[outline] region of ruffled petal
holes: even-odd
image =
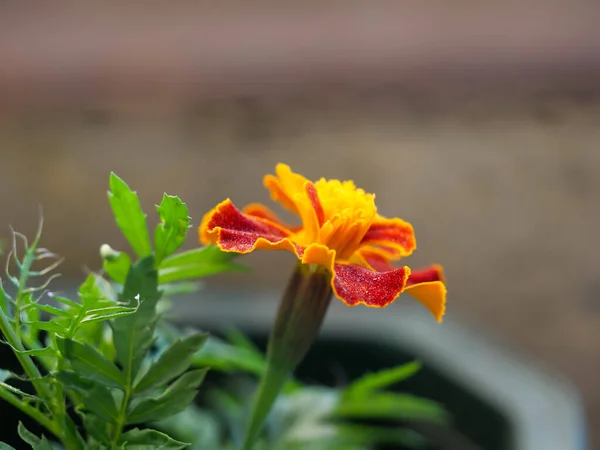
[[[446,295],[447,291],[444,282],[444,274],[441,266],[437,265],[433,265],[425,269],[417,270],[412,272],[408,280],[405,292],[409,294],[421,302],[434,316],[440,323],[445,313],[446,303]]]
[[[292,233],[283,227],[265,218],[245,215],[234,206],[228,198],[204,216],[199,231],[201,241],[205,244],[212,243],[224,251],[240,253],[249,253],[258,249],[278,249],[292,251],[298,258],[303,250],[291,241],[289,237]]]
[[[371,307],[385,307],[394,301],[404,290],[410,271],[408,267],[399,268],[392,271],[384,272],[377,272],[355,264],[342,264],[338,263],[334,265],[334,271],[332,279],[332,286],[337,297],[350,306],[361,304]]]
[[[263,184],[270,192],[272,199],[280,203],[287,209],[296,214],[300,214],[293,194],[304,191],[304,185],[308,180],[300,174],[294,173],[288,165],[280,163],[275,167],[276,176],[270,174],[265,176],[263,180]]]
[[[388,258],[398,259],[399,258],[408,256],[416,249],[416,242],[412,225],[398,218],[385,218],[381,216],[377,216],[370,226],[362,240],[361,245],[368,247],[372,253],[377,253]]]
[[[369,267],[376,271],[383,272],[391,271],[397,269],[389,261],[389,259],[380,252],[373,251],[373,248],[369,247],[370,248],[362,249],[354,254],[353,256],[356,262],[367,267]]]
[[[302,226],[295,225],[291,225],[281,220],[271,209],[266,206],[259,203],[251,203],[243,208],[242,212],[246,215],[269,221],[280,227],[284,228],[294,233],[302,229]]]

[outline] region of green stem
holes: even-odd
[[[67,415],[64,409],[64,401],[61,406],[56,403],[56,398],[43,382],[41,373],[29,355],[21,353],[26,350],[15,330],[2,310],[0,308],[0,330],[4,336],[7,343],[15,350],[14,353],[29,379],[30,379],[38,396],[43,399],[49,409],[54,417],[55,421],[51,421],[47,418],[39,424],[50,423],[61,423],[70,419]],[[57,436],[62,437],[65,444],[68,449],[78,449],[80,446],[76,437],[70,434],[67,427],[65,427],[64,433],[60,433],[61,429],[59,425]],[[49,431],[55,433],[56,429],[49,428]],[[41,412],[38,415],[45,417]]]
[[[321,266],[298,264],[295,269],[280,303],[274,326],[270,334],[267,352],[267,366],[258,389],[246,433],[243,449],[250,450],[254,444],[265,421],[276,399],[296,367],[305,356],[317,335],[323,321],[332,296],[331,275]]]
[[[14,395],[4,389],[0,388],[0,397],[4,400],[20,410],[35,420],[58,438],[61,438],[61,431],[60,426],[37,409],[26,403]]]
[[[117,423],[115,427],[111,449],[116,450],[118,445],[118,442],[122,432],[123,427],[124,427],[127,415],[127,410],[129,403],[131,395],[131,390],[128,382],[127,388],[124,393],[124,395],[119,413],[119,418]]]

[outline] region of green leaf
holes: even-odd
[[[136,405],[128,416],[128,423],[132,424],[144,422],[150,422],[160,420],[183,411],[194,399],[197,393],[197,388],[202,382],[208,369],[198,369],[187,372],[170,385],[164,393],[158,397],[142,400]]]
[[[38,309],[55,316],[67,317],[71,317],[72,314],[68,311],[64,309],[56,307],[51,305],[46,305],[38,304],[34,306],[38,308]]]
[[[164,258],[172,254],[181,246],[185,239],[187,231],[190,225],[191,218],[188,215],[188,210],[186,204],[181,201],[177,196],[170,196],[165,193],[160,205],[155,206],[161,221],[157,226],[155,230],[155,252],[156,264],[159,265]]]
[[[102,449],[109,448],[108,445],[110,441],[110,437],[107,428],[107,423],[102,419],[92,412],[88,414],[83,414],[83,420],[84,428],[88,434],[100,443],[104,444],[104,447],[97,446],[92,448]]]
[[[18,350],[13,347],[13,351],[19,354],[31,356],[38,357],[57,356],[57,352],[51,347],[42,348],[27,350]]]
[[[94,308],[100,302],[106,300],[104,294],[100,288],[97,282],[97,275],[93,274],[89,274],[85,281],[81,284],[78,291],[80,299],[82,304],[85,309]]]
[[[55,300],[69,307],[76,309],[81,309],[82,305],[76,302],[65,297],[49,294],[50,297]]]
[[[0,442],[0,450],[15,450],[15,448],[11,446],[10,445],[3,442]]]
[[[107,307],[92,309],[88,310],[81,321],[82,324],[89,323],[100,322],[125,316],[132,314],[136,312],[139,306],[134,307],[124,306],[105,306]]]
[[[52,447],[45,437],[43,435],[41,439],[35,435],[27,430],[23,424],[19,421],[18,429],[18,433],[22,440],[28,444],[35,450],[52,450]]]
[[[56,373],[52,374],[55,379],[68,388],[80,392],[85,392],[91,390],[95,386],[94,382],[88,379],[79,376],[76,372],[68,370],[63,370]]]
[[[437,403],[431,400],[426,399],[407,394],[400,394],[388,392],[372,392],[369,396],[353,397],[342,397],[340,402],[335,409],[333,413],[333,418],[356,419],[378,419],[427,420],[439,422],[445,422],[447,419],[447,415],[443,408]]]
[[[152,253],[146,221],[146,216],[143,211],[136,192],[132,191],[126,183],[115,174],[111,172],[110,179],[110,190],[108,194],[109,201],[117,224],[137,255],[140,257],[146,257]]]
[[[35,396],[27,393],[5,382],[7,380],[12,378],[14,379],[23,380],[23,378],[19,376],[8,370],[0,369],[0,389],[3,389],[13,393],[21,397],[36,401],[40,399]]]
[[[137,428],[135,428],[123,434],[120,439],[119,444],[123,445],[123,448],[127,450],[150,450],[154,449],[171,450],[180,450],[190,445],[188,444],[177,441],[167,435],[156,430],[148,429],[141,430]]]
[[[233,346],[214,336],[209,336],[205,346],[194,356],[192,361],[195,367],[209,367],[216,370],[227,372],[242,371],[251,373],[256,375],[260,375],[264,372],[266,365],[265,357],[261,354],[257,355],[253,350]]]
[[[150,256],[139,261],[131,267],[126,280],[120,300],[125,303],[140,302],[136,313],[115,319],[111,324],[113,331],[113,339],[116,351],[117,360],[123,367],[123,372],[130,374],[130,380],[134,380],[141,363],[148,349],[153,341],[153,333],[156,322],[156,305],[161,295],[157,288],[157,273],[154,267],[154,258]]]
[[[178,376],[190,367],[192,356],[205,344],[208,335],[203,333],[192,335],[182,340],[178,340],[174,343],[151,365],[149,369],[139,382],[135,385],[135,391],[139,392],[161,386]]]
[[[127,253],[114,250],[107,246],[101,246],[101,254],[103,257],[103,265],[104,269],[114,281],[120,284],[124,284],[126,279],[127,274],[131,266],[131,258]]]
[[[415,361],[394,368],[386,369],[373,373],[367,374],[354,382],[346,388],[344,395],[355,396],[368,396],[372,391],[386,388],[392,385],[400,382],[416,374],[421,368],[421,362]]]
[[[0,309],[5,315],[9,315],[9,305],[10,297],[5,291],[3,287],[2,279],[0,277]]]
[[[71,364],[74,370],[81,376],[98,382],[107,386],[114,387],[123,390],[125,383],[123,376],[115,364],[114,364],[89,345],[80,343],[70,339],[64,339],[57,336],[57,344],[60,352]]]
[[[82,401],[85,409],[92,412],[102,419],[107,422],[117,422],[119,415],[113,396],[109,389],[102,385],[98,384],[84,394]]]
[[[68,327],[62,324],[58,323],[54,321],[35,321],[31,322],[25,321],[22,323],[36,329],[60,334],[65,332]]]
[[[177,254],[167,258],[159,265],[159,283],[161,284],[184,280],[199,278],[218,273],[228,271],[242,271],[247,269],[243,266],[239,265],[232,262],[237,255],[232,253],[223,252],[214,246],[206,246]]]

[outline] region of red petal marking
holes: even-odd
[[[363,304],[370,307],[384,307],[390,304],[401,294],[404,289],[410,270],[406,267],[401,268],[386,272],[376,272],[355,264],[334,264],[335,275],[332,279],[332,285],[336,296],[349,306],[354,306],[358,304]]]
[[[324,212],[315,187],[312,183],[308,182],[305,185],[305,189],[307,193],[309,199],[315,211],[318,221],[319,227],[322,227],[325,221]]]
[[[200,232],[201,236],[205,237],[225,251],[230,251],[240,253],[247,253],[259,248],[287,249],[298,255],[298,251],[288,238],[290,232],[269,220],[245,215],[238,210],[228,198],[216,207],[203,221]]]
[[[370,226],[361,243],[363,245],[375,245],[386,252],[395,257],[410,255],[416,247],[416,242],[412,225],[399,219],[389,219],[379,217]]]
[[[358,252],[365,262],[369,265],[375,270],[381,272],[385,272],[397,269],[391,264],[387,258],[377,253],[374,253],[367,250],[362,250]]]
[[[440,281],[444,282],[443,268],[439,265],[435,264],[425,268],[411,271],[411,273],[407,282],[407,286],[428,282],[436,281]]]
[[[293,233],[295,233],[301,230],[302,226],[290,225],[281,220],[274,212],[267,207],[261,204],[257,203],[252,203],[243,208],[242,212],[246,215],[266,220],[271,222],[278,226],[286,229]]]
[[[434,315],[438,322],[441,322],[445,311],[446,295],[447,291],[444,282],[443,268],[438,265],[433,265],[427,268],[414,271],[410,274],[405,291],[418,300]]]

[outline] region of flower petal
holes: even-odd
[[[361,245],[368,246],[370,251],[374,253],[379,253],[383,256],[396,259],[410,255],[416,247],[416,242],[412,225],[398,218],[385,218],[381,216],[377,216],[369,228],[362,240]]]
[[[336,296],[349,306],[354,306],[358,304],[363,304],[370,307],[385,307],[394,301],[403,291],[410,273],[410,269],[405,267],[386,272],[377,272],[355,264],[342,264],[338,263],[334,265],[334,275],[332,279],[332,285]]]
[[[243,208],[242,212],[246,215],[266,220],[271,222],[280,227],[282,227],[294,233],[299,231],[303,226],[290,225],[281,220],[271,209],[266,206],[259,203],[251,203]]]
[[[254,216],[245,215],[234,206],[228,198],[204,216],[199,231],[201,241],[205,244],[212,243],[217,245],[221,250],[239,253],[248,253],[258,249],[281,249],[291,251],[298,257],[302,250],[289,239],[291,232],[283,227],[267,219]]]
[[[438,265],[433,265],[425,269],[417,270],[412,272],[408,280],[405,292],[409,294],[421,302],[434,315],[438,322],[441,322],[445,313],[446,297],[447,291],[444,282],[444,277],[442,267]]]
[[[304,185],[308,180],[301,175],[293,172],[288,165],[280,163],[275,167],[276,176],[270,174],[265,176],[263,180],[264,186],[270,191],[272,199],[280,203],[287,209],[295,214],[299,214],[295,199],[293,194],[300,192],[304,192]]]

